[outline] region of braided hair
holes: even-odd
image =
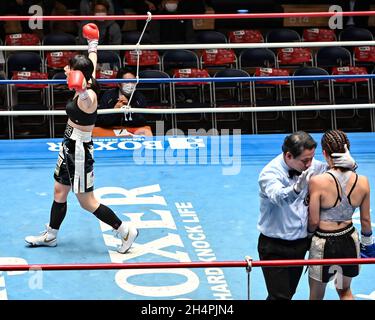
[[[321,141],[322,149],[327,152],[328,155],[331,155],[333,153],[344,153],[345,151],[344,145],[346,144],[349,150],[350,148],[350,144],[349,140],[347,136],[343,131],[337,130],[330,130],[326,132],[325,132],[323,136]]]
[[[330,157],[332,153],[344,153],[345,151],[344,145],[346,144],[349,151],[350,147],[350,143],[349,140],[347,136],[343,131],[337,130],[330,130],[326,132],[325,132],[322,138],[321,142],[322,148]],[[339,168],[342,169],[347,170],[344,168]]]

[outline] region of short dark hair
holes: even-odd
[[[129,68],[124,68],[122,67],[118,70],[116,78],[117,77],[118,79],[122,79],[125,74],[130,73],[134,75],[135,76],[133,71]]]
[[[106,0],[95,0],[94,2],[93,0],[92,7],[94,11],[96,5],[101,5],[105,7],[107,11],[109,11],[110,5],[108,1]]]
[[[315,140],[306,132],[302,131],[298,131],[296,132],[291,134],[286,137],[282,146],[282,150],[285,155],[287,152],[291,153],[294,158],[295,158],[302,154],[302,152],[306,149],[311,150],[316,148],[317,144]]]
[[[80,70],[83,74],[85,77],[86,81],[88,81],[91,79],[93,71],[94,71],[94,66],[92,62],[87,56],[79,54],[74,56],[69,60],[69,64],[70,68],[76,70]]]
[[[69,61],[69,65],[71,69],[76,70],[80,70],[83,74],[87,82],[91,81],[91,88],[99,95],[100,89],[99,83],[96,80],[92,75],[94,68],[93,62],[87,56],[78,54],[78,55],[73,56]]]

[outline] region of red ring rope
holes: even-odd
[[[248,261],[217,261],[215,262],[175,262],[145,263],[116,263],[84,264],[44,264],[14,265],[0,265],[0,271],[26,271],[40,269],[48,271],[65,270],[98,270],[121,269],[148,269],[171,268],[198,268],[221,267],[248,267]],[[368,258],[364,259],[307,259],[285,260],[252,261],[252,267],[268,267],[318,265],[345,265],[368,264],[375,264],[375,258]]]
[[[192,19],[244,19],[277,18],[302,17],[317,17],[346,16],[370,16],[375,15],[375,11],[357,11],[353,12],[314,12],[272,13],[238,14],[199,14],[165,15],[153,15],[151,20],[179,20],[183,19],[187,20]],[[67,20],[71,21],[92,20],[145,20],[149,17],[146,15],[120,15],[96,16],[85,16],[80,16],[0,16],[0,21],[27,21],[32,19],[36,19],[50,21],[63,21]]]

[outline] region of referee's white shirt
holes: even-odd
[[[260,189],[259,193],[260,197],[260,215],[257,227],[262,234],[269,237],[287,240],[294,240],[307,237],[308,207],[304,205],[304,199],[308,190],[307,186],[297,195],[293,189],[293,186],[298,179],[298,175],[290,179],[288,172],[291,168],[285,163],[282,152],[281,154],[269,162],[260,173],[258,181]],[[313,159],[311,167],[315,174],[320,174],[328,170],[328,166],[320,161]]]

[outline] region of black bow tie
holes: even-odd
[[[292,177],[297,176],[301,175],[301,172],[294,169],[292,169],[288,171],[289,178],[294,178]]]

